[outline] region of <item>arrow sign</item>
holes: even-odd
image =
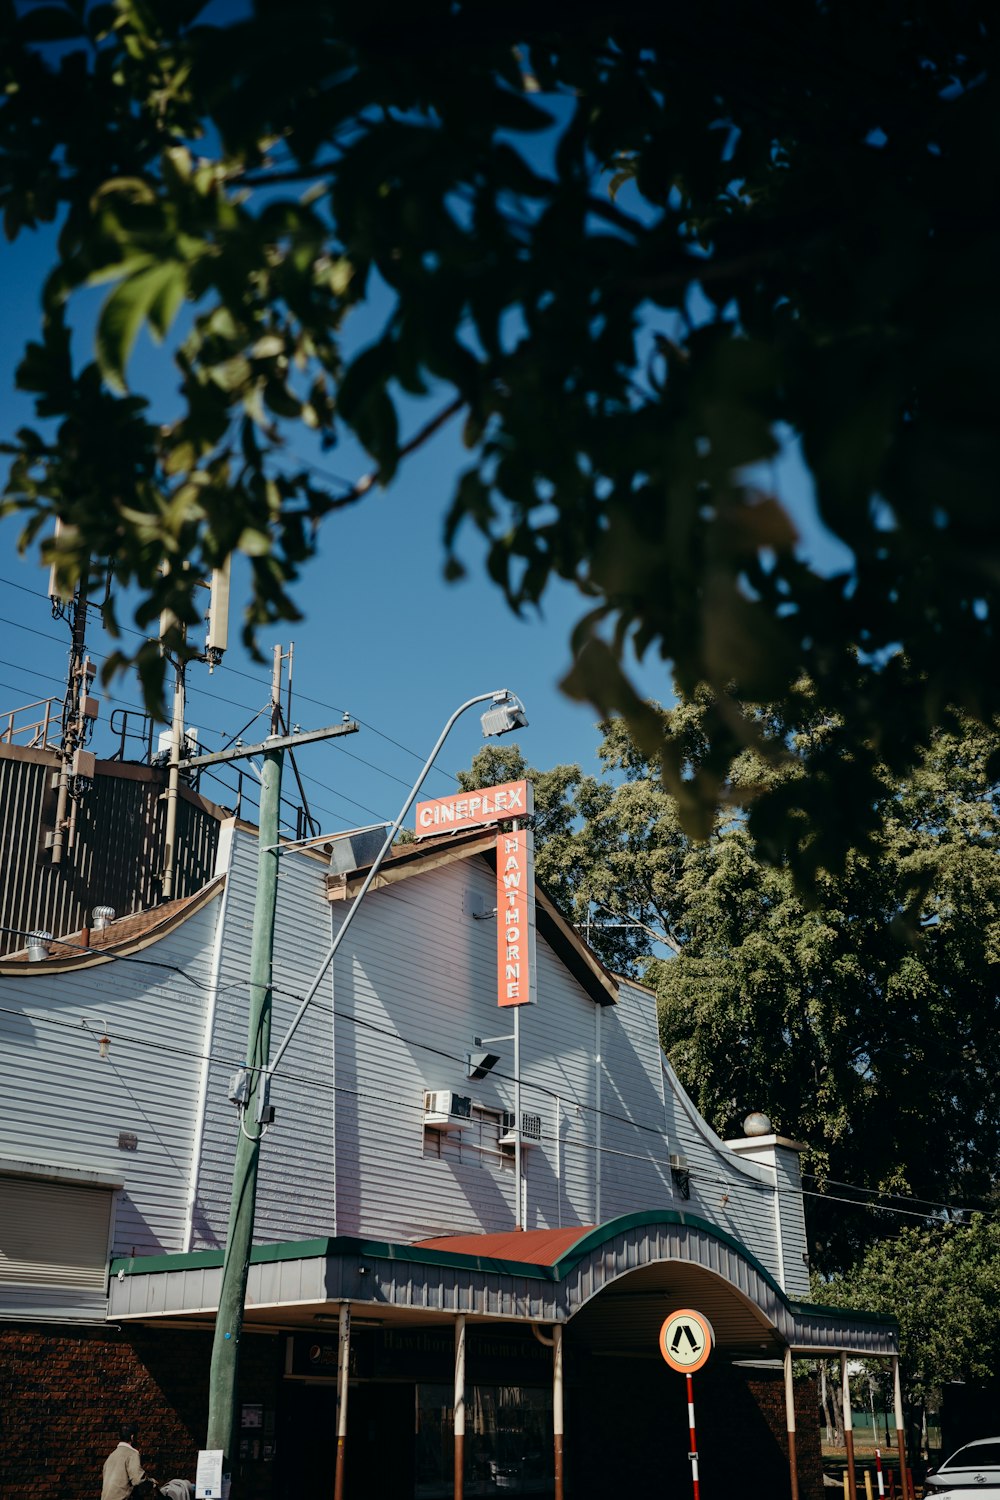
[[[714,1333],[708,1319],[693,1309],[681,1309],[668,1316],[661,1328],[659,1338],[660,1352],[669,1366],[680,1373],[691,1374],[702,1368],[707,1361],[714,1345]]]

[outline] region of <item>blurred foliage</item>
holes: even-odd
[[[659,759],[688,833],[707,835],[720,800],[745,795],[758,847],[773,858],[795,850],[800,885],[842,864],[874,826],[881,766],[904,775],[952,702],[987,723],[1000,706],[995,636],[998,579],[996,357],[1000,317],[995,12],[981,0],[750,4],[708,0],[696,8],[545,0],[493,8],[458,0],[418,5],[262,0],[223,26],[199,0],[0,0],[0,209],[8,238],[56,221],[59,252],[46,274],[37,336],[23,352],[17,382],[37,398],[38,424],[10,437],[6,505],[24,516],[23,545],[36,545],[54,514],[69,526],[55,551],[67,586],[84,569],[139,585],[143,628],[166,606],[188,625],[199,619],[193,580],[236,548],[253,561],[247,628],[295,614],[294,583],[322,517],[392,479],[410,446],[400,435],[403,397],[461,407],[469,456],[444,520],[448,573],[462,573],[457,549],[470,526],[485,537],[488,570],[517,610],[538,605],[553,574],[574,581],[590,604],[575,633],[566,690],[628,720],[635,743]],[[734,782],[733,761],[767,731],[743,702],[793,702],[804,670],[835,718],[821,743],[769,740],[772,754],[796,756],[809,773],[754,795]],[[697,777],[627,678],[631,651],[663,657],[687,695],[708,683],[717,703]],[[796,436],[814,480],[819,517],[855,558],[846,573],[828,578],[800,558],[793,524],[768,479],[782,429]],[[372,475],[342,496],[289,459],[288,436],[299,423],[332,448],[349,429],[372,455]],[[128,387],[129,353],[145,327],[175,363],[181,413],[165,421]],[[366,349],[345,358],[342,327],[377,286],[387,299],[384,326]],[[81,292],[105,283],[93,362],[79,362],[69,335]],[[160,659],[142,647],[145,691],[158,698]]]
[[[956,717],[950,730],[937,732],[913,773],[901,778],[879,767],[871,845],[848,853],[842,873],[821,871],[808,900],[800,893],[791,859],[764,861],[741,811],[723,810],[708,841],[695,841],[683,830],[675,799],[663,789],[657,758],[638,749],[621,720],[604,725],[602,778],[584,777],[574,765],[539,774],[526,767],[516,745],[483,750],[462,784],[484,785],[529,774],[539,806],[537,876],[613,969],[638,975],[658,993],[662,1045],[702,1114],[725,1139],[740,1136],[750,1109],[766,1112],[779,1132],[801,1141],[811,1255],[816,1266],[828,1272],[849,1265],[869,1241],[898,1231],[898,1208],[930,1215],[937,1204],[981,1204],[997,1191],[1000,1156],[1000,791],[996,768],[1000,734]],[[659,715],[666,738],[683,745],[692,776],[711,753],[710,732],[716,705],[705,691]],[[755,712],[762,734],[778,735],[814,751],[836,733],[836,724],[800,682],[801,723],[793,729],[773,708]],[[767,787],[777,797],[805,774],[797,757],[776,768],[755,751],[745,751],[733,769],[736,785]]]

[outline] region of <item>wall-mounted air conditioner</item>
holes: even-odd
[[[423,1096],[423,1127],[439,1130],[460,1130],[470,1120],[472,1103],[471,1098],[455,1094],[449,1090],[425,1090]]]
[[[521,1112],[521,1149],[540,1143],[541,1139],[542,1122],[541,1115]],[[501,1132],[498,1143],[502,1150],[513,1152],[516,1144],[516,1118],[513,1111],[504,1111],[501,1124]]]
[[[680,1197],[684,1199],[690,1199],[690,1185],[691,1175],[688,1160],[683,1154],[671,1153],[669,1158],[670,1170],[674,1185]]]

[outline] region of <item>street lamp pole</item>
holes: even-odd
[[[523,708],[514,694],[505,689],[474,696],[460,705],[449,717],[339,929],[272,1060],[269,1060],[271,976],[278,853],[278,816],[283,740],[265,742],[260,821],[260,862],[251,955],[251,1011],[247,1067],[236,1077],[231,1095],[239,1112],[240,1131],[234,1168],[231,1209],[210,1371],[207,1449],[224,1453],[224,1470],[231,1471],[237,1400],[238,1348],[242,1326],[254,1222],[260,1141],[273,1112],[270,1103],[270,1082],[308,1006],[317,991],[427,775],[457,719],[473,705],[491,701],[493,706],[482,718],[484,734],[499,735],[528,724]],[[339,1500],[343,1486],[343,1439],[337,1446],[335,1494]]]
[[[527,725],[527,720],[519,700],[508,689],[474,696],[458,707],[447,721],[386,837],[355,899],[347,911],[344,919],[289,1027],[267,1071],[268,1081],[276,1070],[304,1014],[322,982],[351,923],[374,880],[429,772],[456,721],[463,713],[476,704],[491,701],[501,710],[509,708],[509,719],[498,726],[494,709],[483,716],[483,733],[496,736]]]

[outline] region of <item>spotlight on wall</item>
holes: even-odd
[[[485,1050],[473,1051],[466,1054],[467,1066],[467,1078],[472,1079],[481,1079],[487,1076],[500,1059],[499,1055]]]

